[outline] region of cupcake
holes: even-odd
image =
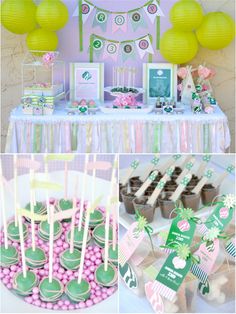
[[[136,211],[140,213],[140,215],[146,218],[148,223],[150,223],[153,221],[155,209],[155,205],[153,206],[147,204],[148,200],[148,197],[146,196],[142,196],[140,197],[136,197],[133,201],[133,203],[135,210]]]
[[[7,228],[8,238],[13,241],[20,242],[20,239],[19,226],[17,226],[15,225],[15,221],[12,221],[8,223]],[[28,227],[24,222],[23,225],[23,234],[24,240],[26,240],[28,236]]]
[[[78,228],[75,228],[74,233],[74,247],[80,249],[82,248],[83,238],[84,233],[84,229],[83,226],[79,232]],[[68,233],[66,235],[66,242],[70,244],[71,232],[72,231],[68,231]],[[87,245],[88,245],[91,239],[91,235],[89,231],[87,237]]]
[[[75,270],[79,268],[80,264],[81,256],[81,252],[77,249],[73,249],[73,252],[70,252],[70,249],[68,249],[66,250],[60,254],[60,264],[65,268],[68,270]]]
[[[31,268],[41,268],[46,264],[47,260],[46,254],[45,254],[44,250],[38,247],[36,247],[34,251],[32,247],[25,249],[25,253],[26,265]]]
[[[18,252],[15,247],[11,246],[8,246],[8,248],[5,248],[3,244],[0,248],[0,266],[2,267],[6,267],[6,268],[11,266],[17,264],[19,260],[19,256]]]
[[[105,224],[101,224],[97,226],[96,226],[92,233],[95,243],[100,247],[104,248],[105,246]],[[113,243],[112,242],[112,228],[113,227],[109,226],[109,244]]]
[[[93,213],[90,214],[89,227],[92,229],[96,227],[98,225],[104,222],[104,216],[100,209],[95,209]],[[83,217],[83,222],[85,222],[85,211]]]
[[[59,300],[62,295],[64,291],[64,288],[62,283],[56,278],[52,278],[52,282],[50,282],[48,277],[46,277],[40,282],[39,286],[40,298],[42,301],[49,302],[55,302]]]
[[[202,189],[201,192],[201,197],[203,206],[204,205],[210,204],[214,201],[217,201],[217,196],[219,195],[220,191],[220,187],[221,186],[215,187],[211,184],[205,184]]]
[[[31,271],[27,271],[26,273],[26,277],[24,277],[23,272],[17,273],[16,274],[13,278],[13,288],[16,293],[22,296],[26,296],[32,294],[32,289],[38,285],[38,279],[35,273]]]
[[[35,206],[34,207],[34,213],[38,215],[45,215],[47,214],[47,210],[45,205],[41,202],[36,202]],[[28,203],[25,208],[27,210],[30,212],[31,210],[31,205],[32,204]],[[31,222],[31,219],[27,217],[25,219],[29,222]],[[35,220],[34,222],[36,223],[40,223],[40,221]]]
[[[80,283],[79,284],[77,279],[75,279],[70,281],[69,281],[65,288],[65,293],[69,298],[71,300],[74,302],[79,303],[77,302],[85,301],[90,297],[90,293],[91,287],[88,281],[82,279]]]
[[[45,241],[49,241],[50,228],[50,224],[46,221],[44,221],[39,224],[38,234],[41,239]],[[54,224],[54,240],[56,240],[61,236],[62,230],[62,226],[60,222],[59,221],[55,221]]]
[[[62,211],[64,211],[69,210],[73,208],[73,204],[72,200],[70,200],[60,199],[58,203],[58,209]],[[62,221],[66,222],[70,222],[72,220],[70,219],[65,219]]]
[[[110,244],[108,250],[108,259],[109,263],[114,264],[112,265],[118,266],[118,245],[116,245],[114,251],[113,248],[112,244]],[[103,250],[102,253],[103,260],[104,260],[105,254],[105,250]]]
[[[158,201],[161,211],[163,217],[168,219],[176,217],[176,213],[173,211],[175,207],[175,202],[174,202],[169,198],[172,196],[173,192],[165,192],[165,191],[161,193],[158,199]],[[170,216],[171,214],[171,218]]]
[[[140,188],[136,187],[135,188],[131,188],[130,192],[127,191],[127,188],[122,189],[121,192],[122,198],[124,203],[125,209],[128,214],[135,214],[135,211],[133,203],[133,199],[136,197],[135,194],[138,190]]]
[[[105,268],[105,264],[103,263],[99,265],[95,271],[95,282],[100,285],[102,286],[109,287],[114,286],[117,282],[118,275],[116,267],[113,265],[108,263],[108,266],[106,271]]]

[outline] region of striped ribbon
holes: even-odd
[[[233,257],[235,258],[236,256],[236,251],[235,246],[231,241],[225,248],[228,254],[229,254]]]
[[[42,132],[42,125],[36,124],[34,128],[34,133],[33,148],[33,152],[36,153],[40,153],[41,149],[41,145],[42,137],[41,138]]]
[[[123,252],[121,247],[120,246],[118,250],[119,250],[118,254],[119,252],[118,257],[119,255],[119,264],[123,267],[127,261],[127,259],[124,252]]]
[[[207,280],[208,277],[207,273],[202,270],[197,264],[192,264],[190,271],[193,275],[197,277],[201,282],[205,284]]]
[[[153,284],[153,291],[158,293],[169,300],[169,301],[173,301],[174,298],[176,294],[176,293],[177,292],[163,284],[158,281],[155,280]]]

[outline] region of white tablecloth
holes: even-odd
[[[223,153],[230,145],[230,136],[227,117],[218,107],[214,114],[209,115],[205,114],[193,114],[190,109],[186,109],[184,114],[175,114],[171,115],[150,113],[151,114],[106,114],[99,112],[95,115],[67,115],[66,111],[61,107],[57,108],[52,116],[33,116],[23,115],[20,107],[18,107],[11,112],[6,148],[6,153],[28,153],[32,152],[41,153],[47,152],[56,153],[60,152],[65,153],[71,152],[124,153],[153,153],[157,152],[164,153]]]

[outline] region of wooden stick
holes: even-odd
[[[35,228],[34,215],[34,190],[33,190],[30,185],[30,210],[32,215],[31,220],[31,230],[32,246],[32,250],[35,251]],[[30,182],[32,182],[35,178],[34,171],[31,167],[30,172]],[[31,154],[31,158],[32,164],[34,161],[34,154]]]
[[[202,160],[196,172],[196,175],[199,177],[197,178],[201,178],[205,171],[208,164],[210,160],[211,155],[209,155],[209,159],[205,159],[206,156],[203,156]]]
[[[190,173],[186,175],[180,183],[180,184],[172,195],[170,199],[175,202],[179,197],[182,192],[183,192],[186,187],[187,183],[191,180],[192,174],[190,174]]]
[[[82,223],[84,208],[84,204],[85,194],[87,182],[87,167],[89,159],[89,154],[86,154],[85,157],[85,162],[83,178],[82,188],[80,204],[80,214],[79,219],[78,230],[80,231],[82,227]]]
[[[22,267],[23,273],[23,277],[25,278],[27,277],[26,262],[25,256],[24,239],[23,230],[22,219],[21,214],[18,214],[19,233],[20,237],[21,254]],[[20,207],[17,203],[17,208],[21,208]]]
[[[82,246],[81,255],[80,265],[78,273],[78,284],[80,284],[82,280],[82,275],[84,266],[85,254],[87,242],[88,231],[90,216],[90,203],[88,203],[87,208],[85,221],[84,230]]]
[[[192,191],[193,193],[198,194],[200,193],[200,191],[207,182],[212,176],[214,172],[214,169],[211,169],[207,170],[204,174],[202,178],[195,187]]]
[[[226,168],[225,172],[224,172],[220,175],[219,176],[212,184],[214,187],[218,187],[229,174],[232,174],[235,168],[235,166],[234,165],[230,165]]]
[[[178,176],[177,181],[176,179],[177,184],[181,184],[180,183],[185,176],[189,173],[193,174],[192,173],[192,169],[196,160],[195,159],[193,156],[187,163],[184,168],[180,175]]]
[[[149,177],[147,179],[135,194],[136,197],[139,197],[143,195],[148,187],[152,184],[153,180],[150,176],[149,174]],[[157,176],[158,172],[156,169],[154,172],[153,170],[152,176],[155,177]]]
[[[53,252],[54,234],[54,205],[50,205],[50,226],[49,243],[49,283],[53,282],[52,281],[53,273]]]
[[[154,157],[147,166],[145,170],[144,169],[142,176],[141,174],[140,179],[143,183],[146,180],[152,170],[156,169],[157,165],[159,162],[159,154],[156,154]]]
[[[8,240],[7,223],[6,213],[5,202],[5,197],[4,192],[5,194],[3,181],[2,166],[2,161],[1,159],[0,166],[0,185],[1,201],[1,205],[3,221],[4,239],[4,245],[5,249],[8,249]]]
[[[133,173],[137,168],[139,165],[139,160],[134,160],[131,164],[130,166],[123,177],[120,181],[122,185],[125,185],[126,184]]]
[[[17,209],[18,195],[17,178],[18,177],[17,170],[17,156],[15,153],[13,156],[13,163],[14,179],[14,201],[15,217],[15,226],[19,225],[18,224],[17,219]]]

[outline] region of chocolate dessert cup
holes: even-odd
[[[155,207],[157,206],[152,206],[148,204],[147,205],[148,197],[149,196],[140,196],[142,197],[137,197],[133,199],[134,210],[139,212],[141,216],[145,217],[147,219],[148,223],[151,223],[153,221],[154,217]]]
[[[219,185],[216,189],[212,184],[205,184],[202,189],[201,192],[202,204],[205,205],[210,204],[213,200],[216,201],[218,201],[217,200],[216,196],[219,195],[220,190],[220,186]]]
[[[169,219],[170,219],[170,213],[171,215],[171,219],[175,217],[176,217],[177,214],[174,212],[173,211],[174,207],[175,209],[175,202],[173,202],[170,198],[173,193],[174,192],[165,191],[161,193],[158,199],[158,201],[161,211],[163,217]],[[172,215],[171,213],[172,211]]]
[[[191,208],[193,211],[197,211],[199,208],[201,196],[199,192],[199,194],[196,194],[192,192],[189,190],[185,190],[181,195],[181,200],[183,204],[184,208]]]
[[[127,193],[127,188],[123,188],[121,191],[122,200],[123,200],[126,212],[133,215],[135,214],[135,211],[132,200],[136,197],[135,194],[138,190],[140,188],[134,187],[132,188],[130,193]]]

